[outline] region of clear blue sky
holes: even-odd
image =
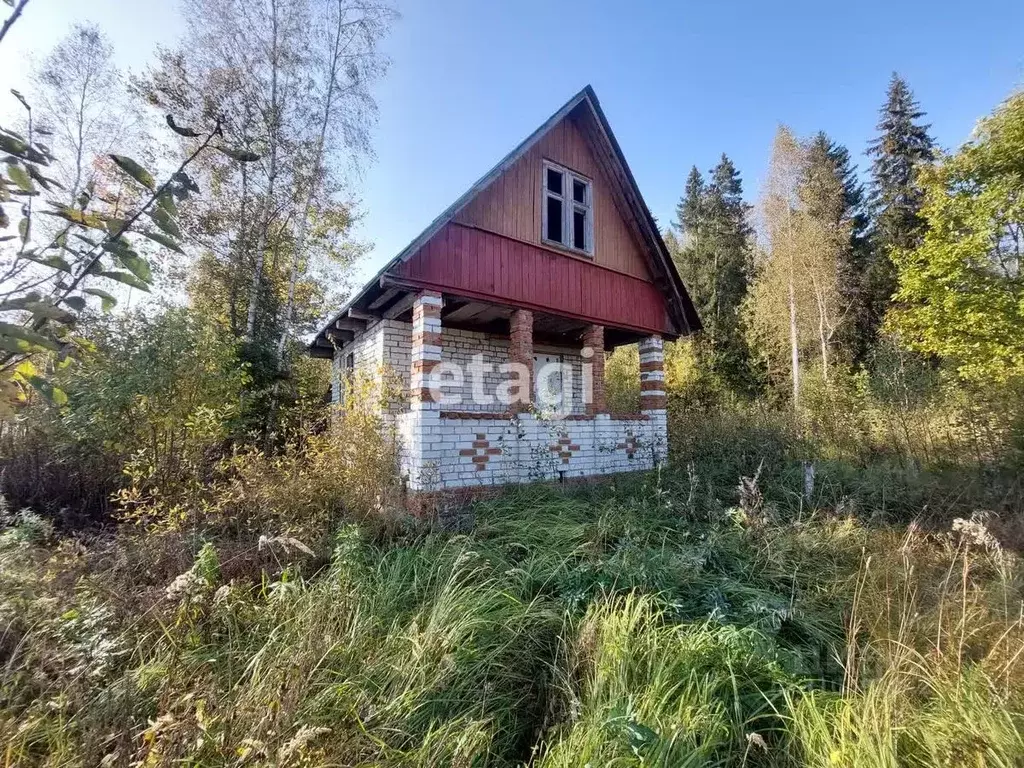
[[[756,198],[775,127],[783,121],[803,135],[822,129],[847,146],[864,168],[863,149],[872,135],[889,76],[895,70],[906,76],[942,145],[952,148],[967,138],[975,122],[1024,81],[1024,0],[992,0],[920,2],[865,0],[859,3],[667,2],[444,0],[397,0],[402,16],[385,45],[394,65],[377,90],[381,118],[373,140],[378,159],[368,167],[357,191],[366,211],[362,235],[377,245],[360,272],[371,275],[494,163],[583,85],[593,84],[650,207],[662,224],[670,221],[690,165],[707,170],[724,150],[742,172],[748,199]],[[140,69],[156,42],[172,43],[181,28],[173,3],[136,0],[31,0],[13,45],[0,47],[1,100],[23,77],[22,50],[44,52],[74,19],[92,19],[108,30],[124,65]],[[10,105],[0,100],[0,114]]]

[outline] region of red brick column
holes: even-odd
[[[527,380],[521,383],[516,397],[511,405],[512,412],[523,412],[529,410],[532,401],[533,393],[534,368],[533,363],[533,317],[532,312],[525,310],[514,310],[510,320],[510,337],[509,362],[525,365],[528,372]]]
[[[583,351],[584,363],[591,365],[590,388],[589,394],[584,387],[584,396],[589,395],[589,399],[586,403],[586,413],[590,415],[606,412],[605,383],[604,327],[599,325],[589,325],[584,333],[583,338]]]
[[[641,412],[658,411],[664,411],[667,401],[664,382],[664,359],[663,342],[660,336],[654,335],[641,341],[639,347],[641,402]]]
[[[432,379],[431,373],[441,360],[441,318],[442,298],[440,293],[425,290],[417,298],[414,304],[411,343],[411,362],[410,395],[411,404],[414,409],[424,409],[437,408],[441,393],[437,385]]]

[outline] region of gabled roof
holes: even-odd
[[[652,256],[655,275],[663,278],[659,286],[666,295],[671,315],[681,335],[691,334],[701,329],[702,325],[653,217],[644,200],[592,87],[587,85],[566,103],[476,182],[461,196],[430,223],[424,230],[352,297],[350,301],[321,328],[316,337],[321,337],[352,309],[371,291],[378,287],[383,276],[400,263],[413,257],[440,229],[453,220],[464,207],[524,155],[549,131],[579,107],[589,108],[599,127],[599,134],[611,152],[620,175],[626,202],[637,221],[645,245]],[[317,344],[315,338],[311,349]]]

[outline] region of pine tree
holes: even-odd
[[[707,198],[707,218],[710,226],[707,235],[711,242],[714,255],[714,311],[716,325],[734,325],[736,311],[746,294],[748,273],[750,226],[747,220],[749,206],[742,200],[742,183],[738,172],[729,158],[723,154],[719,163],[712,171]]]
[[[928,132],[929,125],[919,122],[925,113],[920,109],[907,84],[899,75],[894,73],[889,86],[887,101],[881,110],[881,118],[877,127],[881,134],[869,146],[868,155],[873,158],[871,194],[869,204],[874,217],[872,236],[872,257],[867,277],[868,304],[865,331],[873,337],[896,289],[896,273],[891,256],[892,249],[910,250],[918,246],[922,241],[925,225],[920,213],[923,201],[923,192],[917,178],[918,166],[934,162],[934,142]]]

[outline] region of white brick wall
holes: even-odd
[[[665,415],[652,413],[649,419],[618,419],[605,414],[585,419],[547,420],[527,413],[514,419],[442,418],[414,434],[416,423],[412,413],[398,416],[399,432],[403,439],[420,446],[421,465],[413,466],[406,460],[402,466],[411,490],[429,491],[466,487],[565,479],[630,471],[652,469],[665,459],[667,447]]]
[[[482,418],[423,418],[422,412],[409,410],[411,324],[383,319],[369,326],[342,354],[354,353],[356,370],[375,371],[386,364],[400,375],[407,394],[391,408],[401,445],[402,469],[411,490],[425,491],[573,478],[653,468],[665,458],[667,449],[667,422],[664,410],[646,411],[647,419],[617,419],[605,414],[583,419],[543,419],[529,413],[506,419]],[[495,369],[484,377],[484,391],[493,394],[505,377],[496,367],[508,360],[508,338],[442,327],[441,361],[468,366],[476,354]],[[536,353],[562,355],[572,366],[571,414],[584,413],[582,359],[577,349],[536,346]],[[473,403],[472,381],[467,377],[459,388],[449,383],[441,388],[444,394],[462,394],[462,403],[442,406],[442,410],[479,413],[503,411],[505,404]]]
[[[442,378],[442,393],[453,401],[443,405],[443,409],[470,412],[501,412],[508,406],[499,402],[477,402],[473,395],[473,381],[467,371],[476,357],[485,366],[491,366],[481,377],[483,398],[493,397],[508,376],[499,371],[499,366],[508,362],[509,339],[504,337],[442,326],[442,363],[453,363],[465,371],[461,384],[449,375]],[[385,363],[395,370],[402,378],[404,388],[408,390],[411,364],[409,353],[412,324],[384,319],[367,330],[365,334],[374,334],[379,337],[382,356],[370,364],[376,366]],[[540,354],[557,354],[571,366],[571,389],[567,413],[580,414],[586,412],[583,400],[583,361],[579,349],[539,345],[534,350]]]

